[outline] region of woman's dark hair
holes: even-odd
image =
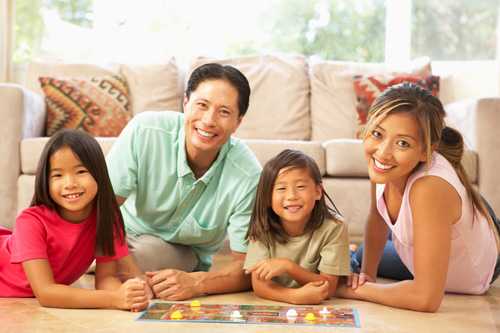
[[[114,255],[114,238],[117,237],[123,242],[125,241],[125,233],[123,220],[109,177],[105,160],[104,155],[97,141],[91,135],[79,130],[69,130],[65,129],[57,132],[51,137],[45,146],[38,163],[35,180],[35,192],[30,206],[44,205],[54,210],[58,211],[58,207],[50,195],[49,187],[50,159],[53,154],[64,147],[69,147],[83,165],[90,173],[98,185],[98,190],[95,199],[97,218],[96,243],[96,249],[100,251],[104,255]]]
[[[311,213],[310,219],[306,225],[305,231],[310,232],[317,229],[322,224],[325,219],[332,219],[340,223],[342,219],[341,215],[330,197],[323,189],[321,173],[317,165],[313,159],[302,152],[297,150],[286,149],[270,160],[264,165],[257,188],[256,197],[252,213],[250,225],[247,235],[247,239],[259,241],[269,248],[271,248],[275,242],[286,243],[289,238],[283,227],[280,218],[272,209],[272,195],[275,181],[281,169],[288,168],[307,169],[315,184],[322,186],[322,195],[320,199],[316,201],[315,205]],[[326,199],[328,199],[329,205],[327,205]]]
[[[438,98],[434,96],[427,90],[412,83],[402,83],[388,88],[375,100],[368,113],[367,123],[363,132],[363,137],[367,138],[375,127],[386,117],[390,114],[406,112],[414,115],[419,125],[420,132],[427,158],[427,167],[430,166],[433,149],[445,157],[455,170],[469,197],[475,209],[487,219],[495,235],[499,252],[500,250],[500,239],[493,221],[479,193],[475,190],[470,181],[461,162],[464,151],[464,142],[461,133],[445,124],[444,118],[446,114],[442,104]]]
[[[222,65],[215,63],[208,63],[196,68],[191,74],[187,83],[185,94],[188,100],[190,98],[191,92],[195,91],[200,84],[205,81],[218,79],[225,80],[231,84],[238,92],[238,102],[239,116],[244,116],[249,106],[250,88],[247,78],[236,68],[228,65]]]

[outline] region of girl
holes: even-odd
[[[358,253],[357,260],[362,260],[361,273],[352,277],[346,284],[352,288],[339,287],[339,296],[371,301],[391,306],[421,311],[435,312],[439,307],[445,292],[472,294],[483,294],[499,274],[499,248],[498,221],[468,180],[461,162],[464,147],[462,136],[455,130],[445,126],[444,121],[445,112],[440,101],[425,90],[413,84],[404,83],[390,88],[379,97],[369,111],[368,120],[364,133],[364,145],[372,188],[372,205],[365,233],[364,251]],[[383,285],[375,283],[377,268],[380,275],[404,281]],[[384,248],[389,231],[393,236]],[[403,264],[398,264],[399,257]]]
[[[330,297],[335,293],[338,276],[350,275],[349,259],[347,226],[342,222],[338,211],[330,198],[323,189],[321,175],[316,163],[310,157],[296,150],[284,150],[264,166],[259,182],[248,235],[250,242],[244,267],[247,273],[251,273],[253,289],[259,297],[296,304],[317,304]],[[327,206],[325,196],[333,207]]]
[[[103,154],[96,140],[84,132],[73,130],[63,130],[53,135],[46,145],[39,161],[35,182],[35,192],[30,206],[18,216],[13,233],[5,229],[0,229],[0,297],[36,297],[42,306],[70,308],[111,308],[141,310],[148,306],[145,283],[137,279],[131,279],[122,284],[115,276],[118,261],[126,261],[128,253],[123,222],[109,179]],[[95,257],[97,262],[95,281],[96,290],[79,289],[69,286],[85,273]]]

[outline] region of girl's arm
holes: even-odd
[[[441,303],[444,293],[450,254],[452,225],[461,217],[461,200],[455,189],[443,179],[432,176],[426,176],[416,181],[412,187],[410,194],[410,204],[412,209],[413,225],[414,265],[414,280],[410,280],[387,284],[366,283],[354,290],[345,287],[340,294],[350,297],[383,304],[394,307],[419,311],[432,312],[437,311]]]
[[[140,301],[145,297],[144,288],[144,282],[136,280],[131,281],[119,286],[113,283],[105,283],[107,287],[115,286],[119,288],[114,290],[92,290],[72,287],[67,285],[56,283],[48,260],[44,259],[33,259],[22,263],[26,275],[33,291],[33,292],[42,306],[50,307],[71,308],[106,308],[129,309],[136,307],[143,303]],[[101,279],[106,270],[101,267]]]
[[[366,274],[370,277],[375,280],[377,275],[378,266],[383,252],[384,247],[387,241],[388,227],[378,212],[376,205],[376,186],[373,182],[371,185],[371,202],[370,211],[367,223],[365,227],[364,247],[361,272]]]
[[[252,273],[252,285],[256,295],[262,298],[283,302],[295,304],[318,304],[329,297],[329,285],[327,281],[316,281],[308,283],[299,288],[290,288],[284,287],[270,280],[262,280],[257,277],[256,273]]]

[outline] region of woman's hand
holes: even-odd
[[[247,274],[251,273],[255,273],[256,277],[260,280],[264,280],[268,281],[275,277],[280,276],[284,274],[289,270],[290,266],[294,263],[288,259],[284,258],[275,258],[271,259],[268,259],[261,261],[250,268],[246,272]]]
[[[356,289],[360,286],[361,286],[367,282],[376,282],[376,279],[371,277],[367,274],[362,272],[361,274],[353,273],[347,277],[347,287],[351,287],[352,289]]]

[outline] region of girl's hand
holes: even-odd
[[[274,277],[280,276],[286,273],[289,269],[289,267],[294,263],[288,259],[284,258],[271,258],[273,259],[268,259],[261,261],[247,270],[246,272],[247,274],[251,273],[255,273],[257,278],[260,280],[270,280]]]
[[[143,310],[147,307],[149,302],[147,290],[146,286],[146,282],[138,278],[134,278],[128,280],[122,284],[120,288],[116,292],[116,296],[115,307],[119,309],[124,309],[134,311],[139,311]]]
[[[353,288],[351,289],[356,289],[360,286],[361,286],[367,282],[376,282],[376,280],[367,274],[365,273],[360,273],[359,275],[355,273],[352,273],[347,279],[347,286]]]
[[[324,300],[328,298],[329,292],[329,281],[314,281],[306,284],[299,288],[295,289],[295,293],[292,302],[295,304],[320,304]]]

